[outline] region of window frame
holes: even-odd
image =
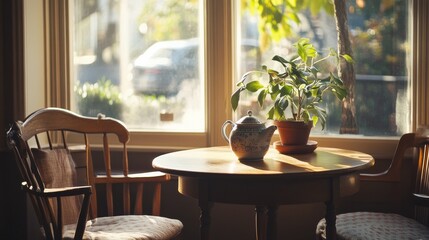
[[[171,151],[197,147],[217,146],[227,144],[223,138],[220,129],[224,121],[232,118],[233,114],[229,103],[229,99],[235,82],[233,68],[235,61],[235,49],[233,44],[235,20],[233,15],[236,9],[236,1],[224,0],[204,0],[202,6],[206,12],[204,21],[205,31],[205,70],[206,118],[206,130],[202,133],[180,132],[154,132],[131,131],[130,149],[145,151]],[[72,80],[70,45],[70,14],[73,10],[71,0],[60,1],[52,0],[40,0],[36,3],[44,10],[39,16],[26,17],[25,25],[33,25],[34,21],[38,21],[43,29],[42,37],[37,38],[42,41],[30,41],[29,27],[25,27],[25,54],[27,59],[25,63],[26,72],[25,83],[35,82],[30,76],[39,76],[37,80],[43,88],[43,99],[37,105],[52,106],[70,108],[71,96],[71,78]],[[429,97],[425,94],[429,89],[429,73],[426,69],[428,65],[429,47],[429,34],[425,23],[429,22],[429,3],[424,0],[410,0],[409,11],[409,17],[411,22],[410,35],[411,47],[409,59],[409,78],[411,102],[411,130],[415,130],[417,126],[429,124]],[[347,135],[327,136],[312,135],[311,138],[319,142],[319,146],[348,148],[365,152],[371,154],[375,157],[386,158],[392,156],[399,137],[367,137]],[[43,69],[30,67],[37,62],[31,49],[42,47],[44,53]],[[25,1],[24,15],[27,16],[31,9],[30,4],[36,4],[32,1]],[[34,93],[27,87],[26,92],[26,99],[33,99]],[[34,104],[25,109],[28,114],[37,108]],[[278,137],[274,136],[272,141],[277,141]]]

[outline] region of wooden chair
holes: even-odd
[[[361,174],[361,182],[369,181],[373,184],[377,182],[396,183],[395,187],[399,188],[401,182],[407,181],[406,176],[415,176],[416,180],[411,182],[410,186],[401,207],[406,209],[405,202],[411,202],[414,206],[414,216],[405,216],[396,212],[394,213],[387,212],[361,211],[339,214],[336,221],[337,239],[350,240],[395,239],[429,239],[429,229],[427,225],[429,220],[429,213],[427,207],[429,207],[429,128],[420,128],[414,133],[404,134],[400,139],[389,169],[379,174]],[[326,239],[325,235],[326,225],[325,218],[319,221],[316,230],[317,239]],[[405,165],[411,165],[414,173],[404,173]],[[419,156],[415,158],[406,155],[410,149],[414,149],[414,155]],[[417,161],[409,164],[405,161],[412,161],[413,159]],[[392,197],[395,198],[401,198],[400,194]]]
[[[53,108],[47,108],[36,111],[30,115],[22,122],[15,122],[7,134],[8,144],[15,154],[17,163],[23,179],[22,186],[30,198],[41,226],[42,233],[46,239],[179,239],[183,225],[179,220],[156,216],[160,214],[161,183],[169,180],[170,176],[160,172],[129,173],[127,143],[129,139],[129,133],[124,124],[117,120],[103,117],[95,118],[83,117],[65,109]],[[154,189],[152,215],[142,215],[143,209],[147,209],[143,203],[143,185],[150,189]],[[70,149],[80,146],[85,146],[73,156],[81,155],[84,159],[83,176],[78,177],[75,166]],[[72,145],[67,139],[82,140],[82,145]],[[96,164],[97,152],[103,160],[101,169]],[[119,151],[121,159],[110,157]],[[115,149],[112,143],[116,143],[121,148]],[[77,181],[84,182],[84,185],[78,186]],[[105,196],[101,196],[101,192],[105,192]],[[91,220],[87,221],[88,214]]]

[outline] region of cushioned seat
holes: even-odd
[[[123,239],[146,240],[174,239],[184,226],[182,224],[179,220],[156,216],[146,215],[125,215],[121,216],[100,217],[87,221],[86,228],[83,238],[90,240],[95,239],[112,240]],[[63,239],[74,239],[74,230],[67,230],[68,228],[75,229],[75,226],[71,225],[72,226],[65,226]]]
[[[429,229],[415,220],[397,214],[389,213],[363,212],[356,212],[337,215],[337,222],[336,226],[337,230],[337,239],[340,240],[395,240],[393,239],[404,240],[429,239]],[[317,232],[325,238],[324,234],[326,226],[325,219],[322,219],[317,226]]]

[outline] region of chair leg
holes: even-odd
[[[160,214],[161,196],[161,183],[156,183],[154,191],[153,202],[152,214],[155,215],[159,216]]]
[[[143,201],[143,183],[138,183],[136,189],[136,196],[134,210],[134,214],[139,215],[141,215],[143,212],[143,205],[142,207]]]

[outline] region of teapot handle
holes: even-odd
[[[222,130],[221,132],[224,139],[229,143],[229,139],[226,133],[226,127],[230,124],[234,125],[235,127],[235,123],[230,120],[227,120],[222,126]]]

